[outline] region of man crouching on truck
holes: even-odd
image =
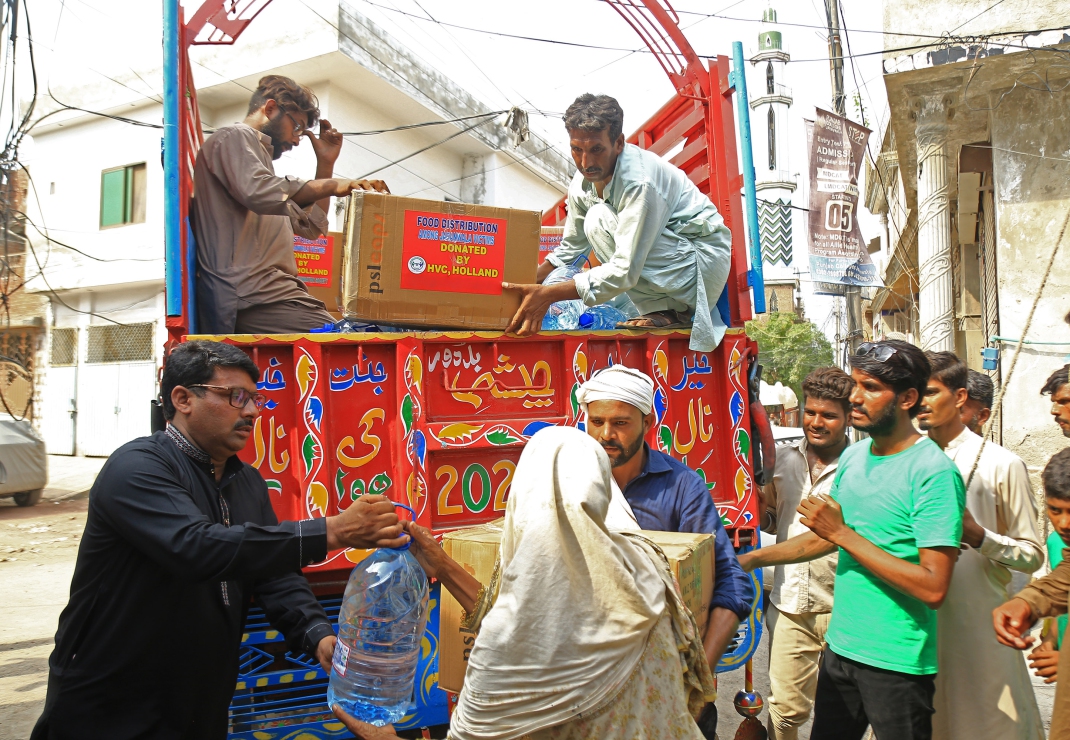
[[[333,321],[323,302],[313,298],[297,275],[293,241],[295,233],[313,240],[328,232],[327,212],[331,196],[345,197],[355,190],[389,191],[384,182],[333,178],[334,165],[341,151],[343,138],[326,119],[319,120],[318,101],[311,90],[286,77],[270,74],[262,78],[251,99],[245,121],[218,129],[202,145],[195,167],[193,226],[197,243],[198,274],[197,293],[199,332],[211,334],[264,333],[300,333]],[[275,174],[272,163],[301,142],[307,136],[317,158],[316,179],[309,181]],[[318,120],[321,135],[311,133]]]
[[[88,518],[77,558],[68,605],[61,614],[50,668],[45,708],[31,736],[31,740],[168,738],[224,740],[228,731],[228,707],[236,685],[243,621],[253,598],[294,652],[314,656],[328,672],[336,636],[300,568],[324,559],[332,549],[398,546],[407,542],[391,502],[383,496],[363,496],[338,516],[278,523],[263,478],[236,456],[246,445],[264,397],[255,389],[259,370],[238,347],[197,340],[178,346],[168,357],[161,384],[166,430],[128,443],[111,455],[90,492]]]
[[[750,615],[753,592],[752,581],[740,565],[706,484],[692,469],[668,455],[650,447],[644,439],[657,418],[653,411],[654,383],[645,373],[620,365],[613,365],[596,373],[578,389],[576,397],[586,416],[586,432],[602,445],[609,458],[615,486],[606,525],[613,528],[714,534],[714,589],[703,642],[711,670],[715,668],[736,632],[740,622]],[[698,724],[705,737],[713,738],[717,720],[715,704],[710,703],[699,718]]]
[[[692,327],[690,350],[713,351],[726,330],[716,306],[729,274],[732,236],[716,208],[683,171],[653,153],[624,142],[622,109],[613,97],[587,94],[578,97],[565,113],[564,121],[577,171],[567,194],[568,213],[560,246],[540,267],[536,277],[541,284],[553,269],[570,264],[592,250],[602,264],[567,281],[550,286],[503,284],[522,293],[522,303],[507,330],[524,335],[538,331],[545,313],[553,302],[580,298],[588,306],[598,305],[626,292],[642,315],[617,326],[630,329]]]

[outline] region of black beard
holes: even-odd
[[[855,423],[854,427],[860,431],[879,436],[888,433],[895,427],[897,420],[896,405],[890,404],[878,418],[872,420],[866,425]]]
[[[278,160],[289,148],[288,143],[283,139],[280,129],[283,116],[279,115],[275,119],[269,120],[267,124],[261,129],[261,133],[269,136],[271,140],[273,151],[272,160]]]
[[[611,467],[616,468],[629,462],[640,450],[645,440],[641,437],[629,448],[625,448],[619,444],[614,442],[604,443],[603,447],[608,449],[610,448],[618,450],[622,453],[616,458],[610,457]]]

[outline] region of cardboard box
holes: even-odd
[[[684,602],[695,616],[701,630],[705,629],[714,583],[713,549],[714,535],[647,531],[642,531],[643,535],[660,546],[665,553],[679,584]],[[462,607],[443,587],[439,641],[439,687],[457,694],[463,684],[468,659],[477,634],[461,628]],[[445,535],[442,542],[445,552],[482,583],[489,583],[500,544],[503,518],[485,525],[459,530]]]
[[[538,259],[540,266],[546,259],[560,244],[563,237],[564,227],[545,227],[541,228]]]
[[[294,253],[298,276],[305,284],[312,296],[324,302],[327,310],[338,319],[342,317],[341,306],[342,300],[343,234],[339,232],[331,232],[313,241],[299,236],[294,236]]]
[[[350,195],[346,216],[343,265],[343,311],[346,316],[367,321],[409,326],[504,330],[520,305],[519,294],[502,291],[501,282],[534,283],[536,275],[541,213],[450,202],[422,200],[363,192]]]

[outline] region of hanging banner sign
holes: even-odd
[[[808,131],[810,141],[809,258],[812,279],[818,292],[842,294],[842,285],[882,287],[883,283],[864,243],[857,221],[859,200],[858,177],[870,130],[847,119],[817,108],[817,117]]]

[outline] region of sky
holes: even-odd
[[[503,2],[499,0],[342,0],[384,28],[412,52],[471,92],[494,110],[519,105],[529,111],[531,128],[567,153],[567,141],[560,117],[577,95],[588,91],[616,96],[625,111],[625,131],[632,132],[674,95],[674,88],[653,55],[648,52],[637,34],[607,0],[542,0],[538,3]],[[40,87],[47,89],[50,71],[55,65],[83,67],[84,74],[106,86],[122,84],[128,93],[157,99],[162,88],[158,71],[129,74],[159,56],[159,3],[106,0],[38,0],[30,5]],[[762,11],[770,6],[777,11],[785,49],[791,56],[784,82],[792,88],[793,100],[789,122],[792,158],[789,170],[806,175],[804,119],[813,117],[815,106],[832,108],[824,0],[673,0],[682,30],[699,55],[731,55],[732,41],[742,41],[745,59],[756,51]],[[849,116],[875,130],[870,149],[876,155],[888,108],[880,68],[882,3],[869,0],[841,0],[847,59],[845,77]],[[808,316],[830,332],[830,301],[808,300]],[[292,14],[313,13],[308,0],[273,0]],[[867,240],[878,234],[876,219],[863,212],[859,222]],[[805,207],[805,188],[795,192],[795,205]],[[186,2],[187,19],[200,3]],[[27,89],[24,62],[19,87]],[[560,43],[514,38],[551,39]],[[796,234],[796,251],[803,249]]]

